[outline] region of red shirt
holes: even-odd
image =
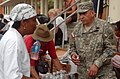
[[[53,40],[48,42],[43,46],[42,42],[40,42],[41,44],[41,50],[43,50],[43,54],[46,54],[47,49],[49,53],[49,54],[52,59],[56,59],[57,57],[55,49],[55,46]],[[29,54],[30,52],[34,42],[36,41],[31,37],[33,36],[29,35],[27,36],[26,36],[24,40],[28,51]],[[36,66],[38,62],[38,60],[36,60],[30,59],[30,62],[31,66]]]

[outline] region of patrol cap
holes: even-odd
[[[78,4],[78,13],[83,13],[88,11],[89,10],[94,10],[93,3],[94,2],[88,1],[84,2],[82,2]]]

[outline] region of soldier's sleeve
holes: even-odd
[[[69,53],[71,56],[72,52],[76,52],[76,46],[75,41],[77,30],[77,25],[76,25],[72,33],[70,34],[69,39],[69,49],[70,49]]]
[[[116,43],[115,40],[116,42],[114,32],[111,27],[110,24],[106,23],[105,23],[103,27],[104,27],[103,30],[104,28],[103,33],[103,46],[104,44],[103,49],[104,49],[102,53],[103,53],[98,59],[94,61],[94,64],[99,68],[103,65],[108,64],[109,62],[109,65],[111,61],[111,57],[113,57],[115,53],[116,45],[115,47]]]

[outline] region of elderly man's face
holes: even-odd
[[[88,26],[92,23],[95,16],[95,12],[92,10],[88,10],[88,11],[83,13],[79,13],[79,21],[80,19],[83,24]]]

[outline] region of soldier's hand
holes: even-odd
[[[80,65],[80,62],[79,55],[75,54],[77,53],[72,53],[71,57],[74,64],[79,65]]]
[[[96,76],[96,75],[98,71],[98,67],[97,66],[93,64],[90,68],[88,72],[88,75],[92,77],[95,76]]]

